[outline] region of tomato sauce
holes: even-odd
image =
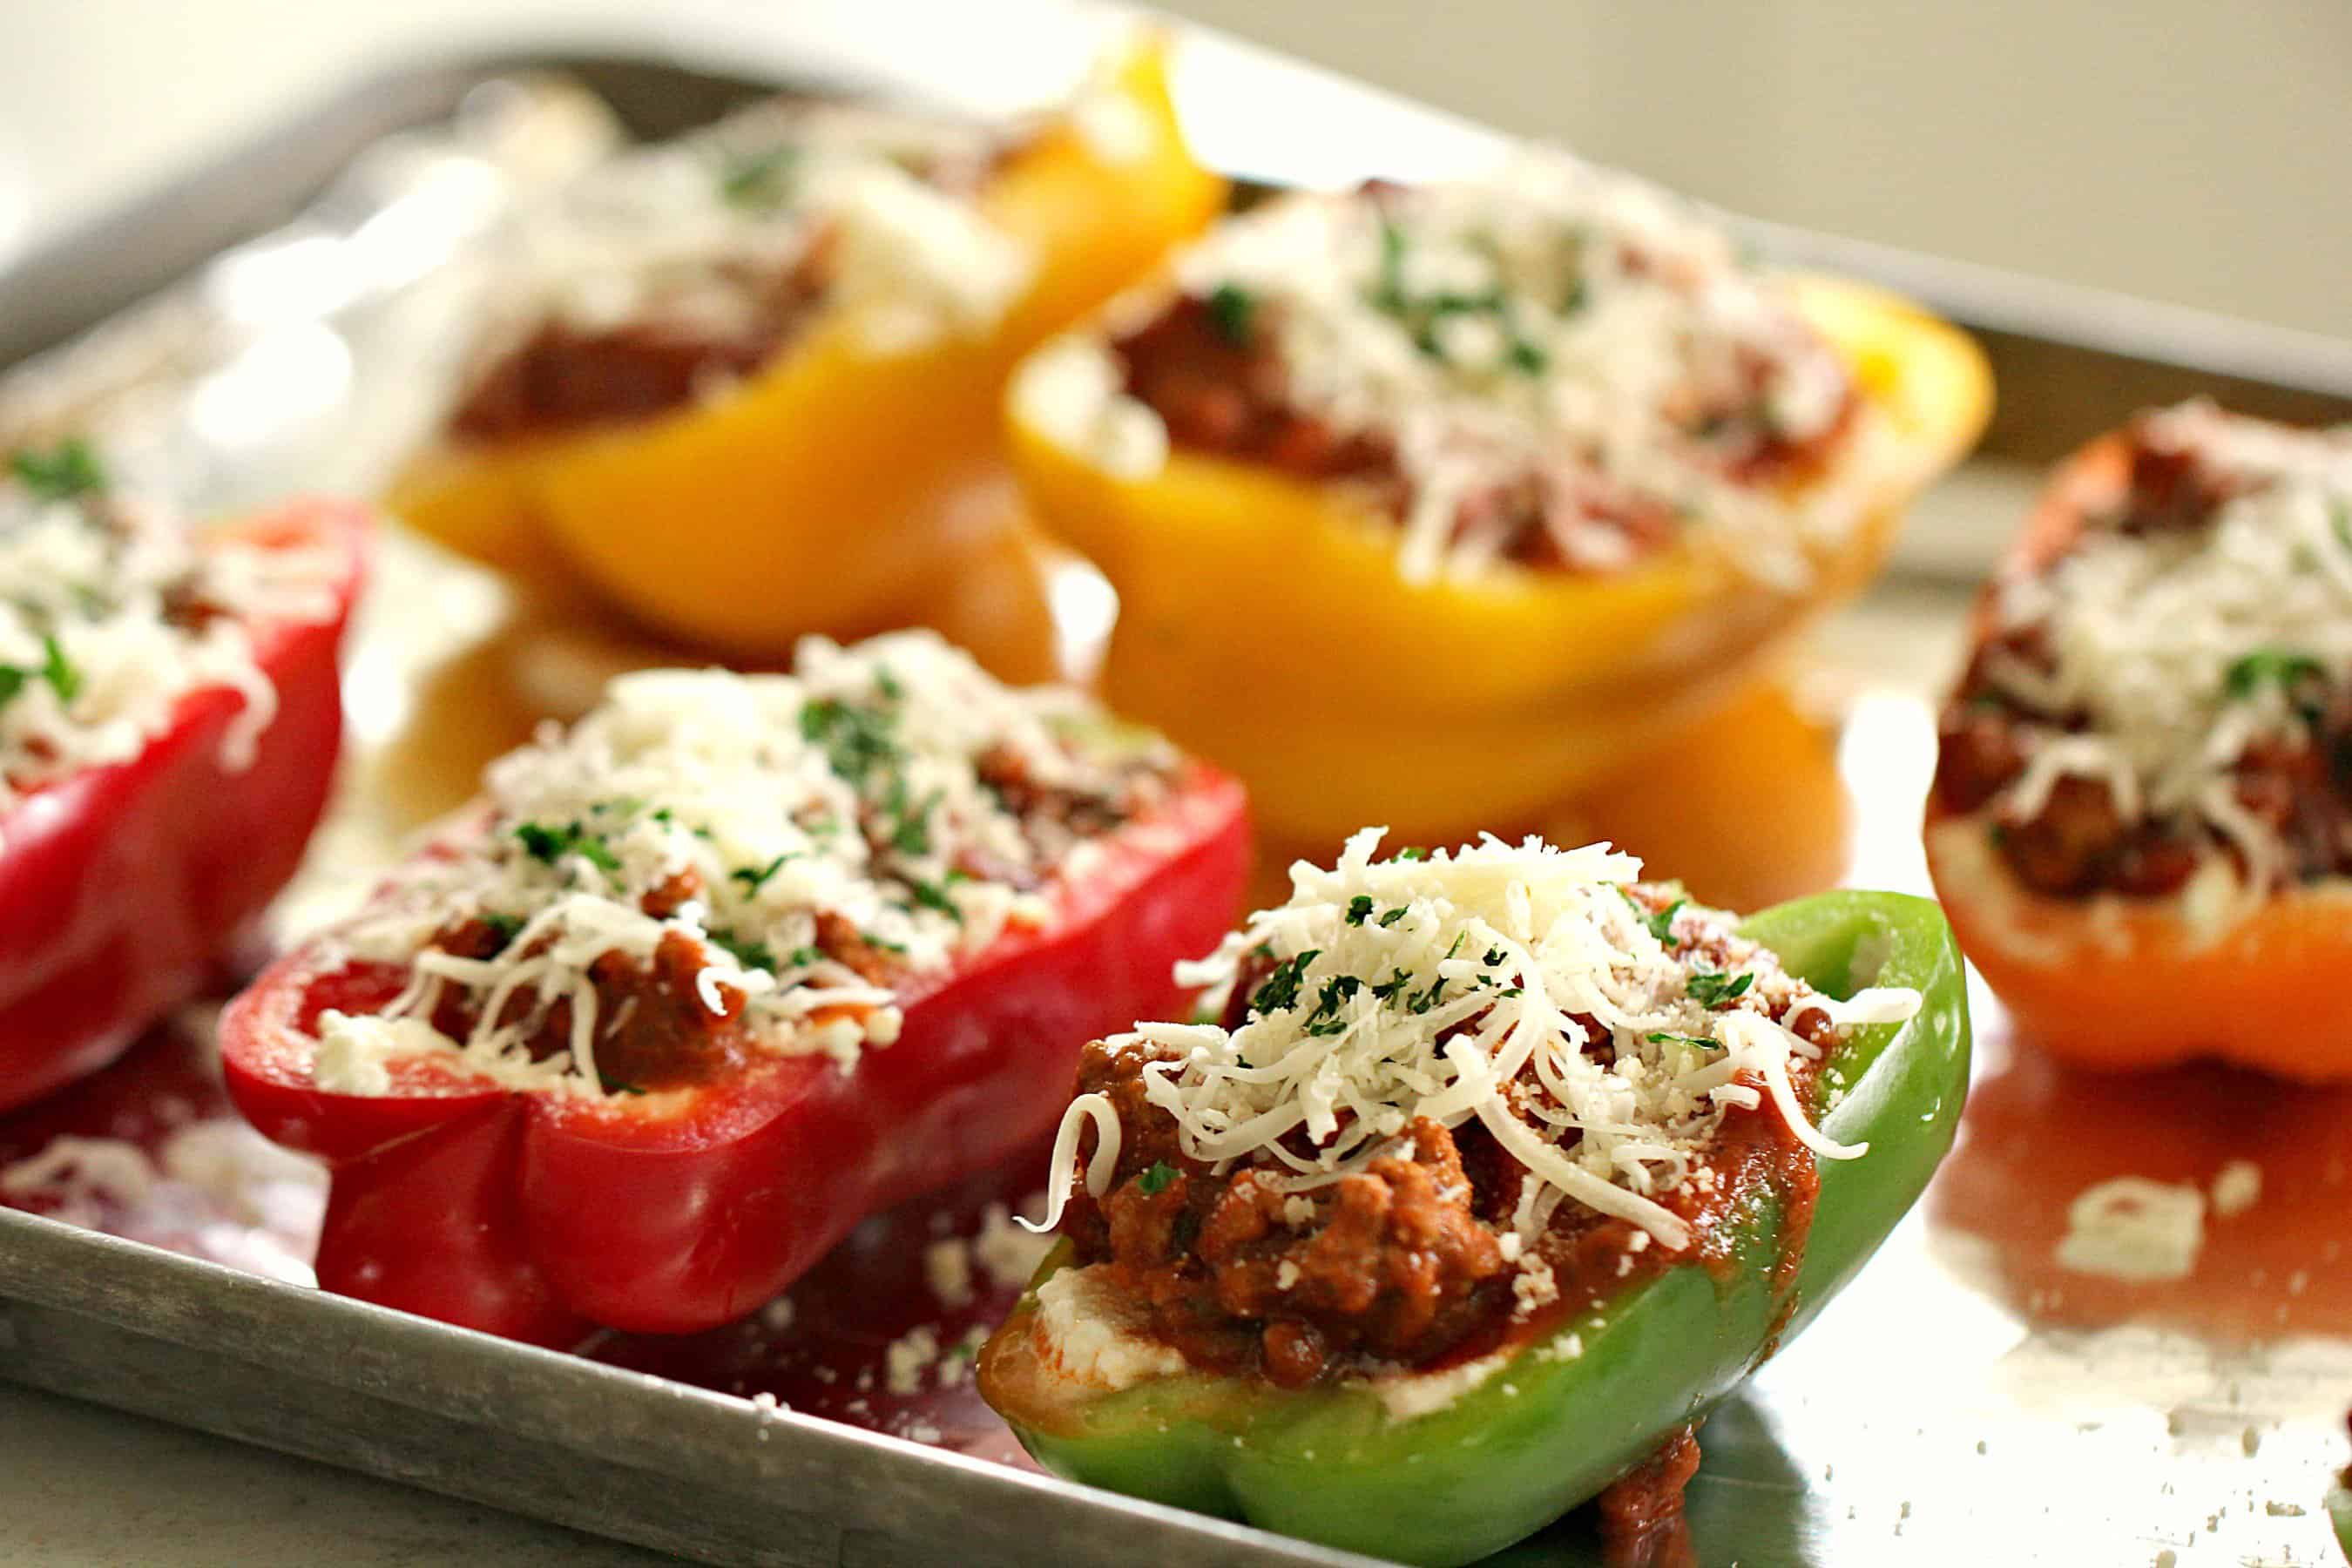
[[[2038,1322],[2091,1330],[2136,1321],[2253,1342],[2303,1334],[2352,1335],[2352,1269],[2345,1262],[2344,1207],[2352,1198],[2352,1089],[2288,1086],[2252,1072],[2213,1065],[2122,1075],[2068,1068],[2037,1050],[2009,1048],[1996,1037],[1989,1056],[1995,1067],[1973,1087],[1959,1143],[1929,1194],[1933,1218],[1976,1238],[1991,1262],[1995,1286],[2021,1313]],[[2239,1161],[2260,1169],[2259,1196],[2242,1213],[2223,1214],[2209,1202],[2194,1270],[2179,1280],[2126,1280],[2066,1269],[2056,1259],[2074,1201],[2088,1187],[2124,1175],[2194,1185],[2209,1193],[2221,1168]]]

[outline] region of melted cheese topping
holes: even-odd
[[[1039,1285],[1036,1293],[1035,1342],[1046,1360],[1065,1377],[1089,1387],[1114,1393],[1142,1382],[1182,1373],[1189,1364],[1180,1352],[1144,1332],[1128,1299],[1096,1268],[1063,1268]]]
[[[1208,986],[1213,1007],[1245,974],[1258,977],[1242,1026],[1151,1024],[1106,1043],[1142,1054],[1145,1098],[1175,1120],[1184,1154],[1223,1170],[1246,1161],[1295,1192],[1328,1185],[1390,1153],[1417,1117],[1453,1128],[1475,1119],[1529,1174],[1514,1228],[1523,1243],[1541,1234],[1563,1200],[1631,1222],[1670,1250],[1692,1244],[1689,1224],[1660,1200],[1696,1172],[1728,1106],[1754,1109],[1766,1096],[1796,1137],[1826,1159],[1862,1155],[1816,1131],[1790,1086],[1790,1061],[1819,1049],[1771,1016],[1832,1007],[1752,944],[1727,939],[1738,972],[1696,970],[1676,954],[1683,938],[1727,917],[1684,905],[1657,916],[1628,893],[1641,863],[1601,846],[1571,850],[1495,841],[1422,858],[1377,858],[1380,828],[1351,837],[1335,868],[1294,865],[1290,900],[1255,915],[1205,961],[1179,968],[1180,982]],[[1118,1122],[1108,1097],[1095,1093],[1072,1103],[1055,1157],[1047,1226],[1073,1187],[1077,1130],[1091,1119],[1101,1134],[1086,1179],[1099,1197],[1117,1167]],[[1832,1013],[1832,1023],[1887,1022],[1916,1012],[1916,992],[1866,991]]]
[[[1580,519],[1583,500],[1632,501],[1714,531],[1753,575],[1798,587],[1810,578],[1804,544],[1844,536],[1863,516],[1864,485],[1846,482],[1801,500],[1731,478],[1719,442],[1768,433],[1797,443],[1830,435],[1845,411],[1850,383],[1839,356],[1738,257],[1727,234],[1709,215],[1647,184],[1555,153],[1528,153],[1492,179],[1365,194],[1296,194],[1228,220],[1176,261],[1176,285],[1194,298],[1235,300],[1270,332],[1290,405],[1341,431],[1388,437],[1411,487],[1399,557],[1408,582],[1478,572],[1507,544],[1499,521],[1462,523],[1465,500],[1500,482],[1531,479],[1557,519]],[[1108,452],[1110,471],[1132,479],[1155,446],[1136,428],[1152,412],[1129,399],[1106,413],[1116,375],[1071,368],[1076,358],[1105,354],[1099,341],[1067,349],[1024,382],[1024,407],[1076,453]],[[1571,566],[1602,572],[1624,563],[1630,547],[1616,528],[1566,521],[1558,542]],[[1147,317],[1158,301],[1139,299],[1125,314]],[[1864,466],[1840,461],[1837,475],[1858,480]],[[1879,436],[1865,411],[1857,442]]]
[[[847,1068],[864,1046],[887,1047],[900,1027],[896,976],[936,974],[1012,928],[1042,926],[1051,916],[1056,879],[1084,871],[1095,837],[1163,793],[1171,755],[1156,742],[1110,731],[1099,715],[1067,689],[1006,689],[930,632],[903,632],[845,649],[819,637],[803,642],[793,676],[662,669],[621,677],[587,718],[492,764],[487,776],[487,825],[413,862],[341,936],[328,956],[406,965],[410,985],[375,1016],[321,1016],[319,1081],[349,1093],[384,1092],[387,1058],[442,1051],[504,1084],[602,1094],[593,1055],[600,1023],[591,967],[610,953],[643,967],[673,932],[692,938],[704,955],[695,986],[715,1016],[739,993],[752,1041],[773,1052],[830,1052]],[[467,920],[489,921],[509,933],[495,958],[467,958],[434,946],[436,934]],[[533,1062],[524,1047],[559,998],[571,1002],[570,1047]],[[444,1037],[427,1021],[448,993],[468,1001],[478,1022],[463,1042]],[[892,972],[880,984],[845,961],[839,931]],[[1014,793],[1051,797],[1059,806],[1019,805]]]
[[[183,699],[215,687],[237,692],[243,710],[223,741],[223,765],[242,769],[276,712],[276,692],[256,658],[252,629],[257,622],[317,623],[336,615],[342,559],[330,550],[261,546],[200,534],[152,500],[108,492],[93,462],[82,475],[89,488],[69,483],[50,466],[85,449],[69,443],[55,458],[20,453],[14,483],[0,478],[0,817],[33,790],[83,771],[128,761],[169,727]]]
[[[877,350],[905,350],[940,335],[986,331],[1024,289],[1034,265],[1025,247],[985,219],[971,198],[1001,142],[998,131],[845,104],[773,103],[756,106],[689,137],[628,152],[585,174],[550,208],[522,224],[513,240],[520,255],[521,298],[513,314],[518,330],[551,318],[592,332],[658,318],[725,338],[755,327],[768,287],[792,273],[828,235],[835,244],[828,261],[836,301],[868,310],[867,332]]]
[[[2036,817],[2060,778],[2075,774],[2103,781],[2124,818],[2197,821],[2242,853],[2255,893],[2282,876],[2288,858],[2274,835],[2239,803],[2231,771],[2263,742],[2310,743],[2314,718],[2329,696],[2352,689],[2352,430],[2313,434],[2235,416],[2198,402],[2143,418],[2137,435],[2150,447],[2189,455],[2203,473],[2232,492],[2203,526],[2126,534],[2098,526],[2046,573],[2015,574],[1999,584],[1994,603],[1999,634],[2038,630],[2048,653],[2046,668],[2012,655],[1988,658],[1991,688],[2028,713],[2026,769],[1995,801],[1994,810],[2015,821]]]

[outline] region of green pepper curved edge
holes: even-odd
[[[1778,1200],[1762,1200],[1737,1223],[1726,1275],[1681,1264],[1567,1321],[1545,1342],[1506,1353],[1483,1379],[1427,1413],[1395,1417],[1368,1384],[1287,1391],[1228,1376],[1187,1373],[1110,1393],[1051,1386],[1025,1354],[1038,1286],[1066,1262],[1066,1246],[1048,1258],[982,1358],[991,1384],[1053,1396],[1051,1408],[999,1409],[1031,1455],[1055,1474],[1137,1497],[1243,1521],[1301,1539],[1430,1568],[1468,1563],[1541,1529],[1647,1458],[1670,1431],[1705,1414],[1855,1274],[1916,1201],[1953,1142],[1968,1081],[1970,1036],[1960,955],[1937,905],[1905,894],[1839,891],[1782,904],[1741,927],[1818,990],[1842,998],[1868,984],[1910,985],[1924,1000],[1911,1021],[1855,1028],[1827,1064],[1814,1110],[1830,1138],[1873,1146],[1863,1160],[1822,1163],[1819,1203],[1790,1298],[1775,1285],[1783,1219]]]

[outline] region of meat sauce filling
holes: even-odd
[[[254,642],[265,624],[317,624],[334,615],[343,562],[327,543],[295,533],[204,532],[156,498],[118,485],[89,441],[68,437],[52,447],[0,450],[0,816],[25,795],[83,768],[121,763],[173,722],[183,695],[215,685],[238,693],[241,710],[223,742],[223,757],[234,764],[269,721],[268,677]]]
[[[2058,779],[2031,816],[2000,815],[1991,828],[1994,846],[2011,875],[2037,894],[2072,898],[2106,892],[2152,899],[2178,893],[2213,854],[2227,856],[2242,879],[2252,874],[2241,846],[2191,816],[2126,814],[2106,781],[2071,774]],[[2305,881],[2352,875],[2352,691],[2331,690],[2315,670],[2288,673],[2305,723],[2298,737],[2257,740],[2228,769],[2235,804],[2286,850],[2285,879]],[[2046,673],[2053,663],[2047,628],[2037,623],[1991,637],[1976,650],[1957,690],[1941,713],[1935,790],[1940,806],[1958,816],[1984,811],[2024,775],[2042,733],[2088,733],[2093,721],[2081,710],[2052,712],[2025,701],[1997,678],[2004,663]],[[2104,535],[2149,539],[2208,531],[2223,506],[2242,492],[2242,480],[2203,462],[2195,451],[2137,440],[2131,449],[2128,496],[2112,514],[2088,519],[2074,546]],[[2066,559],[2063,554],[2039,567],[2046,574]]]
[[[1108,1096],[1123,1130],[1115,1173],[1099,1200],[1076,1188],[1064,1226],[1078,1265],[1108,1264],[1117,1292],[1141,1306],[1148,1331],[1201,1367],[1299,1387],[1326,1378],[1441,1366],[1540,1339],[1567,1318],[1685,1258],[1628,1222],[1564,1201],[1532,1246],[1521,1252],[1510,1233],[1528,1173],[1476,1120],[1450,1130],[1425,1117],[1412,1123],[1397,1152],[1326,1186],[1292,1194],[1265,1165],[1244,1163],[1226,1172],[1185,1155],[1174,1119],[1145,1098],[1142,1053],[1093,1044],[1082,1056],[1077,1089]],[[1663,1202],[1691,1223],[1706,1258],[1726,1216],[1766,1192],[1786,1205],[1784,1268],[1801,1261],[1817,1183],[1814,1159],[1765,1100],[1757,1109],[1728,1110],[1704,1157]],[[1769,954],[1733,945],[1722,928],[1702,929],[1680,953],[1700,972],[1738,964],[1761,977],[1776,967]],[[1818,1046],[1834,1040],[1826,1015],[1806,1006],[1802,992],[1770,1015]],[[1811,1099],[1820,1059],[1792,1057],[1789,1068],[1800,1099]],[[1643,885],[1632,893],[1652,914],[1671,908],[1669,890]],[[1587,1017],[1588,1037],[1605,1051],[1610,1033]],[[1250,992],[1248,974],[1233,990],[1238,1007]],[[1080,1142],[1081,1163],[1092,1159],[1092,1131]],[[1761,1079],[1746,1071],[1737,1081],[1761,1089]]]
[[[1391,435],[1376,429],[1343,428],[1297,404],[1277,341],[1279,304],[1228,284],[1207,294],[1179,293],[1156,317],[1111,342],[1112,353],[1124,375],[1124,392],[1158,413],[1176,447],[1271,468],[1305,479],[1344,482],[1381,514],[1402,524],[1412,501],[1414,484]],[[1538,570],[1575,574],[1621,570],[1674,542],[1685,519],[1678,509],[1592,475],[1571,489],[1547,482],[1541,471],[1500,469],[1464,496],[1454,515],[1454,539],[1476,533],[1500,537],[1496,558]],[[1741,393],[1733,396],[1684,395],[1672,413],[1694,451],[1727,480],[1761,489],[1794,485],[1824,470],[1843,440],[1860,405],[1849,387],[1835,419],[1818,432],[1793,437],[1773,416],[1767,395],[1772,363],[1759,352],[1741,350]],[[1444,359],[1437,322],[1476,303],[1445,296],[1404,302],[1399,312],[1423,354]],[[1605,568],[1566,542],[1609,536]],[[1363,199],[1381,204],[1399,188],[1375,181],[1363,187]],[[1629,244],[1622,263],[1638,273],[1646,259]]]
[[[493,442],[646,419],[694,402],[757,373],[789,344],[823,306],[829,279],[829,247],[821,239],[783,272],[758,271],[742,262],[724,269],[742,308],[716,320],[684,314],[657,315],[609,326],[586,327],[557,316],[544,320],[478,376],[449,420],[451,436],[469,442]]]
[[[692,292],[692,308],[672,308],[656,290],[643,310],[617,322],[582,323],[560,312],[549,314],[478,370],[447,422],[449,435],[464,442],[497,442],[647,419],[698,402],[757,374],[792,344],[822,312],[839,268],[836,226],[813,213],[803,237],[787,259],[766,259],[756,251],[712,257]],[[722,158],[712,174],[713,195],[719,205],[758,220],[790,210],[800,149],[790,142]],[[939,192],[966,200],[1025,144],[1025,134],[992,137],[962,155],[928,155],[902,147],[877,149],[892,165]]]
[[[709,942],[676,930],[662,936],[646,963],[615,952],[596,960],[587,973],[597,999],[594,1058],[604,1093],[638,1095],[688,1089],[717,1080],[741,1068],[759,1048],[746,1022],[743,990],[704,976],[715,955]],[[1092,796],[1040,785],[1018,752],[1000,748],[982,755],[976,767],[983,787],[1023,821],[1092,837],[1114,831],[1126,818],[1116,805]],[[817,910],[813,950],[876,986],[890,987],[908,976],[901,956],[836,910]],[[520,1026],[523,1051],[534,1063],[546,1061],[572,1047],[574,1007],[567,996],[546,998],[517,992],[501,1005],[493,1026]],[[463,959],[488,960],[509,955],[520,921],[475,916],[453,921],[432,936],[431,949]],[[638,906],[647,917],[667,921],[708,895],[702,879],[689,868],[674,874],[639,898]],[[428,1016],[435,1028],[452,1039],[466,1040],[484,1019],[480,997],[454,989],[440,995]],[[959,875],[1029,889],[1039,882],[1029,871],[967,854],[958,859]],[[878,812],[866,815],[859,830],[877,845],[899,830],[898,823]],[[511,956],[530,957],[529,946]]]
[[[1170,803],[1186,764],[1163,742],[1113,727],[1067,688],[1006,688],[932,633],[910,630],[848,647],[805,638],[791,675],[649,669],[617,678],[597,710],[490,764],[478,816],[409,861],[322,950],[322,958],[390,982],[357,1009],[321,1005],[312,1023],[320,1086],[338,1093],[392,1093],[398,1061],[444,1052],[494,1082],[603,1097],[686,1089],[727,1076],[752,1057],[822,1054],[852,1071],[863,1048],[889,1047],[904,1027],[904,998],[1016,932],[1053,927],[1064,879],[1083,879],[1111,837]]]

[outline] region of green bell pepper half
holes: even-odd
[[[1033,1351],[1036,1286],[1067,1262],[1067,1246],[1055,1249],[982,1356],[982,1388],[1032,1455],[1053,1473],[1129,1495],[1246,1521],[1295,1537],[1430,1568],[1467,1563],[1524,1538],[1598,1493],[1727,1395],[1857,1272],[1918,1197],[1954,1140],[1968,1081],[1970,1037],[1960,954],[1934,902],[1897,894],[1841,890],[1783,904],[1754,917],[1741,928],[1822,993],[1843,998],[1870,984],[1915,988],[1924,1001],[1908,1022],[1853,1028],[1824,1066],[1813,1110],[1828,1137],[1872,1146],[1862,1160],[1821,1163],[1818,1205],[1794,1278],[1782,1268],[1783,1215],[1776,1195],[1757,1202],[1734,1223],[1727,1267],[1678,1264],[1566,1321],[1541,1342],[1519,1345],[1481,1382],[1428,1413],[1398,1417],[1361,1382],[1291,1390],[1229,1375],[1186,1372],[1107,1394],[1059,1375]]]

